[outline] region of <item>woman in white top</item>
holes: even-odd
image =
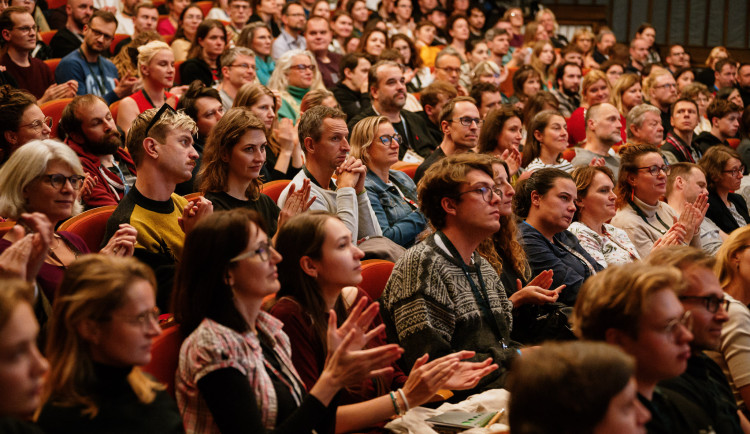
[[[641,258],[630,240],[626,232],[607,223],[616,214],[616,195],[614,191],[614,179],[612,171],[608,168],[603,166],[583,166],[575,169],[572,174],[577,189],[576,210],[573,222],[568,229],[577,237],[582,247],[600,264],[604,267],[611,265],[629,263]]]
[[[539,113],[534,117],[528,129],[527,139],[523,149],[521,165],[525,171],[531,171],[543,168],[555,168],[563,170],[569,173],[574,169],[570,162],[562,158],[562,154],[568,145],[568,133],[565,119],[559,112],[547,110]]]

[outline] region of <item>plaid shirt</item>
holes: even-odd
[[[256,330],[275,341],[274,350],[283,367],[282,372],[278,372],[264,358],[258,335],[250,331],[241,334],[210,319],[204,319],[197,329],[184,341],[180,350],[179,365],[176,377],[176,394],[178,406],[182,415],[186,431],[192,433],[221,433],[214,421],[206,403],[200,395],[197,385],[198,381],[208,374],[219,369],[230,368],[236,369],[246,376],[249,383],[256,396],[263,423],[267,429],[272,430],[277,424],[277,398],[270,374],[286,384],[299,407],[305,393],[303,384],[293,366],[289,339],[282,329],[282,322],[261,310],[256,321]]]
[[[569,118],[574,111],[580,106],[580,97],[576,96],[570,96],[566,94],[561,90],[553,89],[551,92],[559,102],[559,106],[558,111],[562,114],[565,119]]]

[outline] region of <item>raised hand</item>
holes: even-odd
[[[314,203],[316,196],[310,197],[311,188],[309,179],[304,179],[302,187],[297,191],[294,183],[291,184],[288,192],[287,199],[281,209],[278,220],[278,228],[280,228],[292,217],[303,212],[308,210],[310,206]]]
[[[185,234],[189,233],[198,221],[204,217],[211,214],[213,211],[213,207],[211,201],[202,196],[190,202],[183,208],[183,215],[177,221]]]

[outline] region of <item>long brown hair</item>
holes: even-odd
[[[522,167],[526,167],[535,159],[541,155],[542,143],[534,136],[536,131],[544,132],[551,120],[555,116],[563,117],[559,112],[548,110],[539,113],[534,117],[528,128],[527,137],[522,154]]]

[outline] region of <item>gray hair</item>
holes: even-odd
[[[633,138],[633,134],[631,130],[631,126],[634,125],[638,126],[640,128],[644,120],[646,113],[650,112],[654,113],[658,116],[661,117],[661,112],[658,108],[654,106],[649,104],[643,103],[632,108],[628,114],[626,120],[627,139]]]
[[[220,58],[220,67],[225,67],[229,66],[234,63],[237,57],[241,55],[255,58],[255,53],[249,48],[240,46],[236,46],[236,47],[228,49],[224,51]]]
[[[316,66],[310,90],[319,89],[324,89],[321,72],[313,53],[307,50],[291,50],[284,53],[276,62],[275,68],[268,82],[267,87],[272,90],[280,92],[282,99],[286,101],[293,108],[296,113],[299,113],[300,109],[299,105],[288,91],[289,82],[288,77],[288,73],[292,66],[294,57],[299,56],[307,56],[310,60],[312,65]]]
[[[56,140],[48,139],[44,140],[33,140],[18,148],[10,157],[0,170],[0,215],[12,219],[18,219],[22,213],[28,212],[24,191],[33,181],[43,175],[51,162],[60,162],[66,165],[77,175],[85,175],[79,159],[75,152],[68,146]],[[75,201],[72,215],[79,214],[82,209],[80,203]]]

